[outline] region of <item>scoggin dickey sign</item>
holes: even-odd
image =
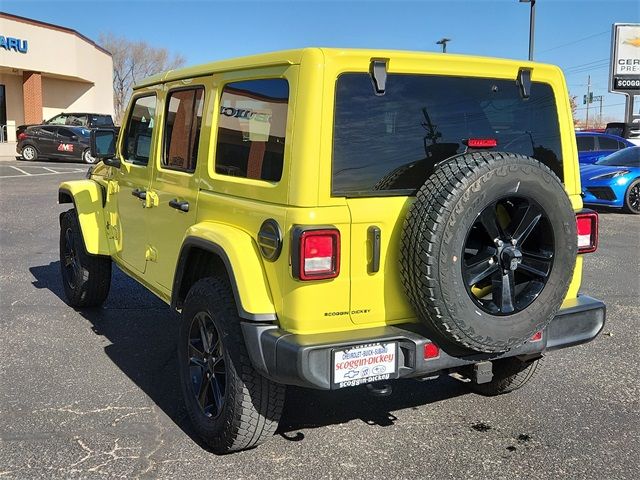
[[[613,92],[628,93],[640,93],[640,24],[614,24],[612,34],[612,45],[610,78],[609,91]]]

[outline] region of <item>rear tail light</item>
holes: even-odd
[[[424,349],[423,354],[425,360],[429,360],[439,358],[440,354],[440,349],[435,343],[429,342],[424,345]]]
[[[23,140],[29,137],[28,136],[26,133],[23,132],[19,134],[17,138],[18,138],[19,141]]]
[[[591,253],[596,251],[598,244],[598,214],[593,211],[583,211],[576,214],[577,233],[578,241],[578,253]]]
[[[306,229],[298,228],[294,230],[292,268],[294,277],[300,280],[320,280],[334,278],[339,275],[340,263],[340,232],[336,229]]]
[[[470,148],[493,148],[497,146],[497,140],[489,138],[470,138],[463,142]]]
[[[541,331],[539,331],[533,335],[530,340],[530,342],[537,342],[541,341],[543,337],[543,332]]]

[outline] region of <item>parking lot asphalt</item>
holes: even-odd
[[[607,302],[608,318],[603,334],[590,344],[548,354],[536,378],[525,388],[505,396],[486,398],[468,392],[463,383],[446,376],[433,381],[398,381],[390,398],[371,398],[362,387],[330,393],[290,388],[279,432],[266,444],[250,451],[224,456],[213,455],[194,436],[179,396],[175,356],[176,317],[169,308],[120,272],[115,270],[111,292],[103,309],[78,312],[65,305],[59,274],[58,247],[58,214],[69,207],[56,205],[58,183],[64,179],[83,177],[83,165],[8,161],[0,167],[0,478],[372,478],[572,478],[636,479],[640,464],[640,383],[637,378],[640,357],[640,218],[611,212],[601,212],[600,250],[586,259],[582,291]],[[46,169],[78,171],[45,174]],[[32,174],[20,174],[13,166]]]

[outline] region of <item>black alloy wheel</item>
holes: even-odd
[[[203,414],[210,418],[217,418],[222,411],[225,403],[226,377],[225,357],[220,335],[211,317],[205,312],[200,312],[193,318],[189,332],[188,361],[192,392]]]
[[[512,315],[525,309],[540,295],[546,284],[552,269],[554,256],[554,244],[553,229],[546,214],[537,202],[529,198],[517,196],[508,196],[495,201],[481,211],[468,233],[463,248],[462,274],[467,291],[473,300],[484,312],[498,316]]]
[[[631,213],[640,214],[640,179],[636,179],[629,187],[626,194],[625,202],[626,206],[625,210]]]
[[[82,273],[81,268],[80,261],[75,243],[74,235],[71,228],[66,228],[64,235],[63,262],[63,273],[64,279],[72,290],[77,287],[75,279],[81,278]]]

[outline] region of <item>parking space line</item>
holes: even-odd
[[[55,173],[61,173],[57,171],[47,167],[42,166],[44,167],[40,167],[50,172]]]
[[[58,172],[46,173],[28,174],[12,175],[0,176],[0,179],[15,178],[20,178],[28,176],[41,176],[60,175],[64,174],[81,173],[84,171],[82,170],[77,170],[73,171]]]
[[[15,166],[10,165],[10,167],[22,173],[27,176],[31,176],[32,174],[21,169]]]

